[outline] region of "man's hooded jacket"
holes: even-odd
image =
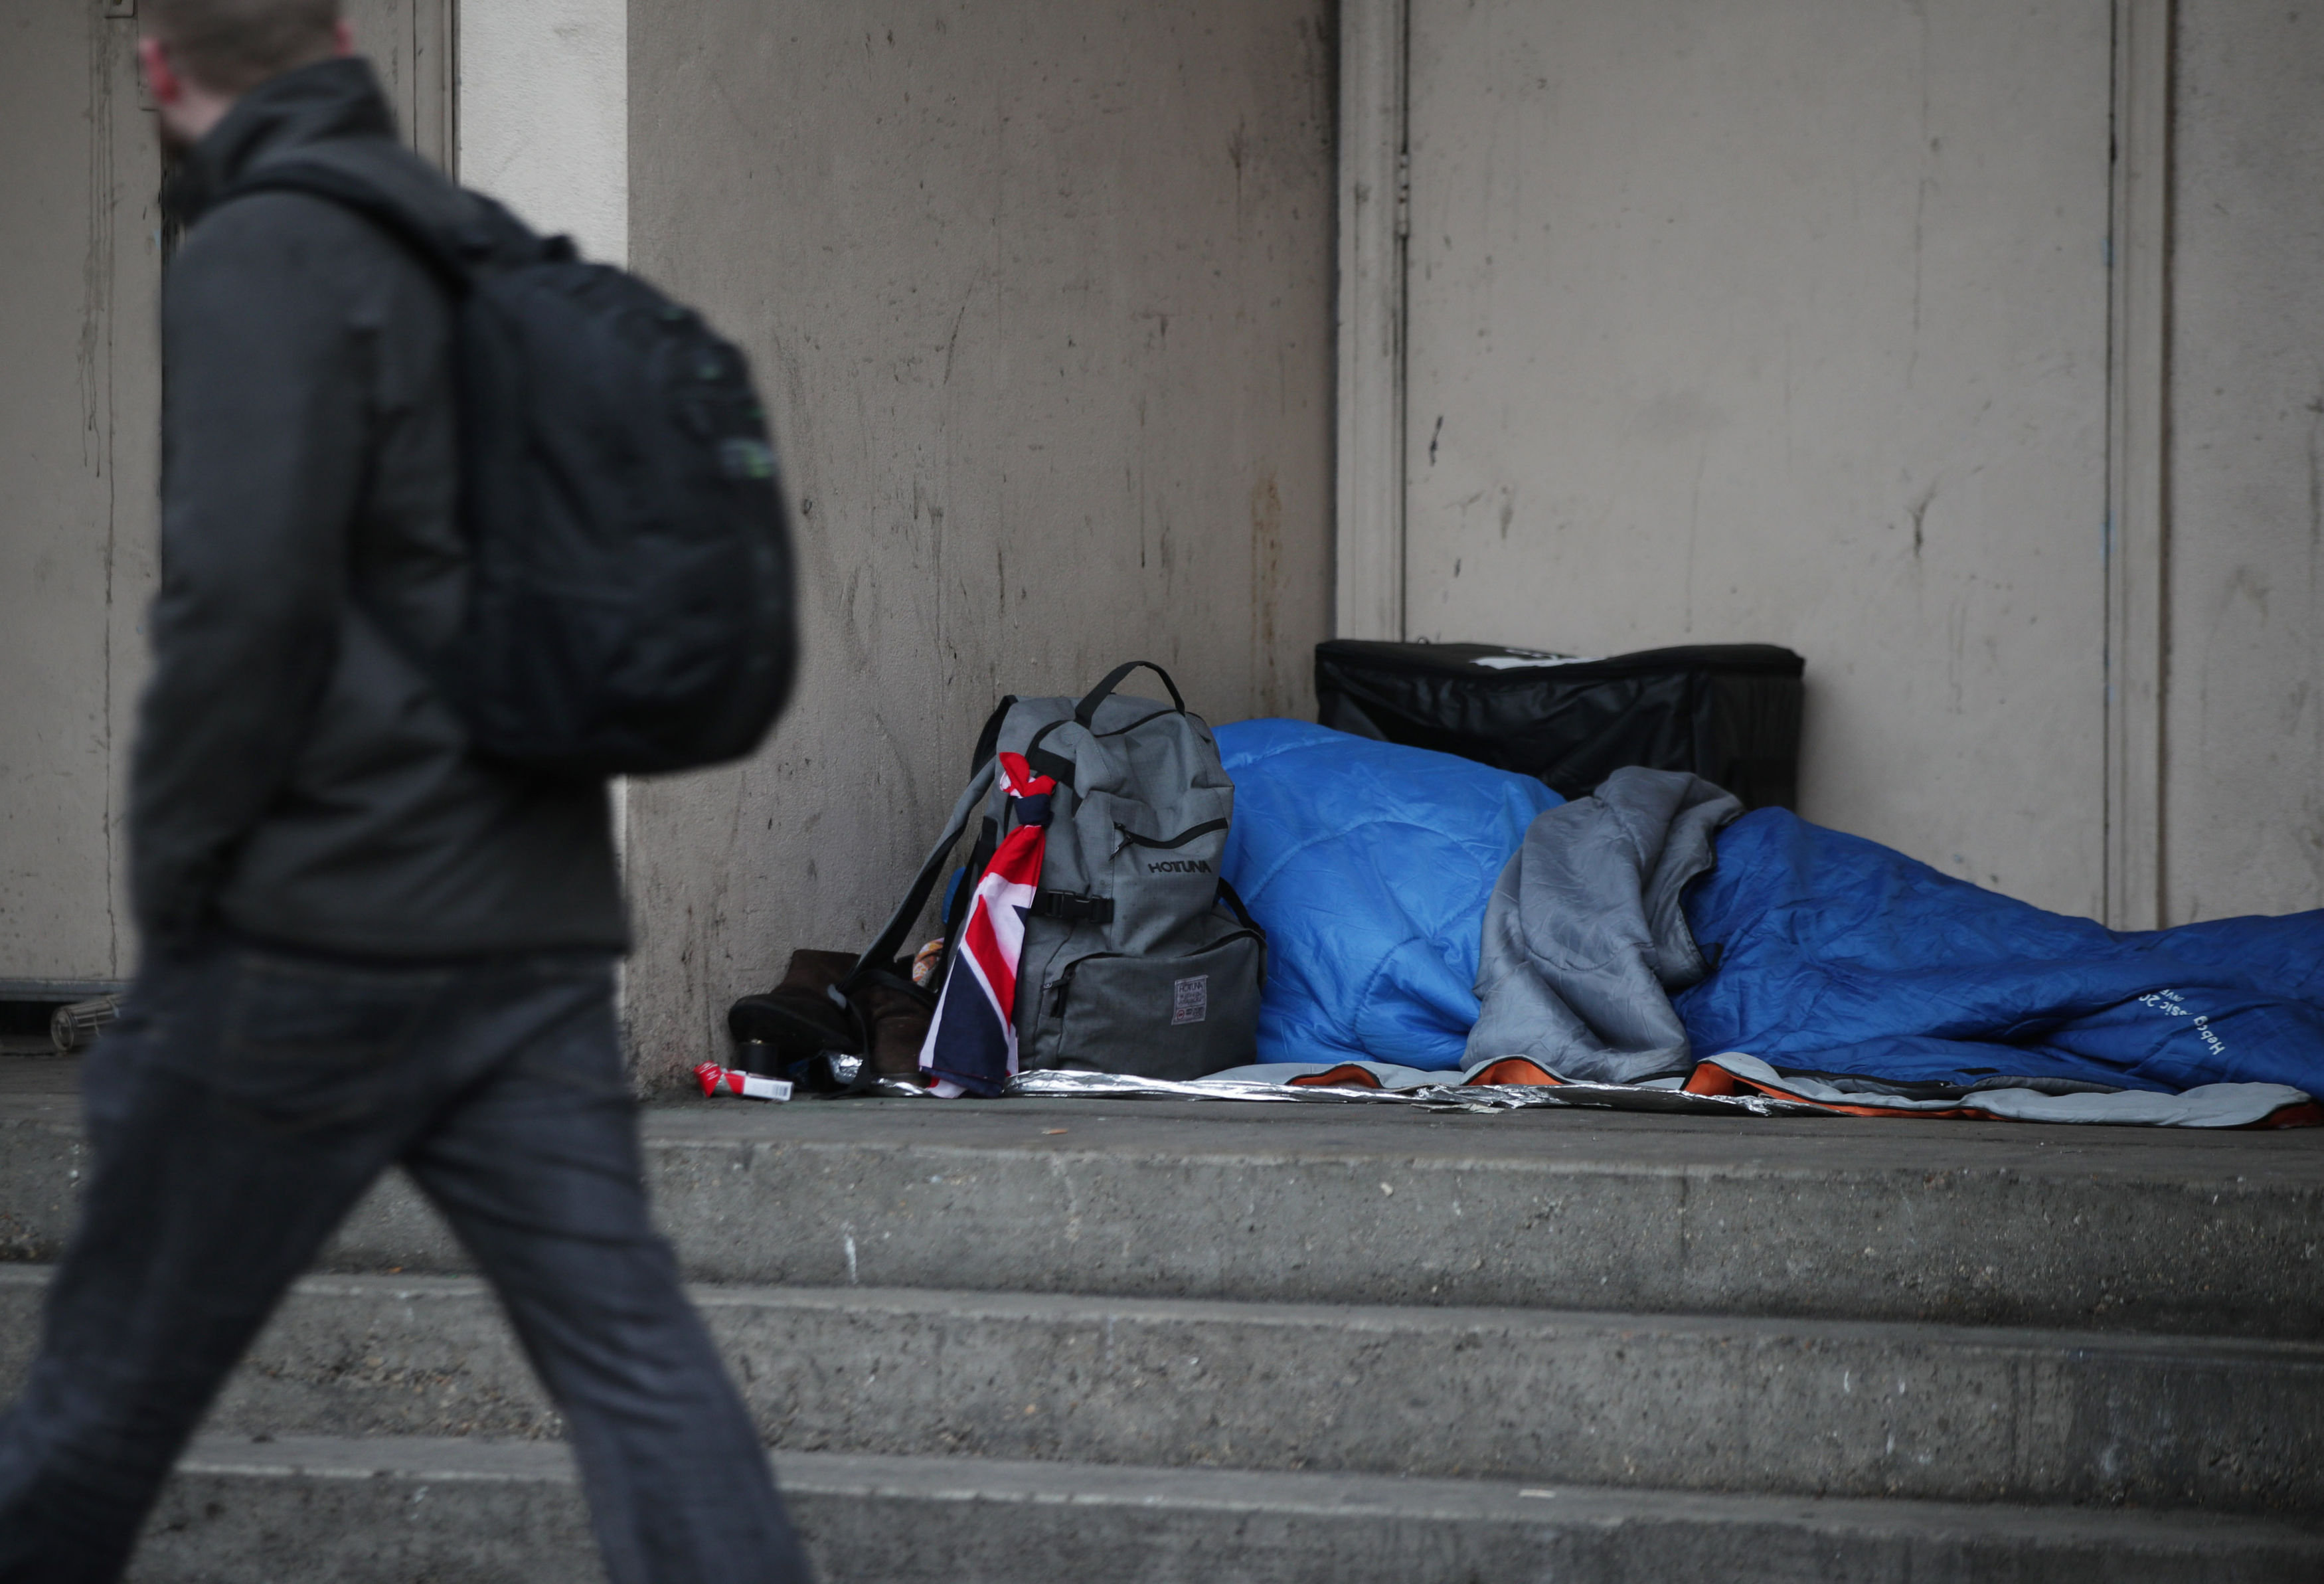
[[[405,959],[626,944],[604,787],[537,779],[493,767],[472,755],[462,724],[407,651],[446,644],[458,627],[464,596],[449,303],[429,270],[372,223],[323,199],[273,191],[218,202],[217,195],[263,162],[292,157],[337,161],[456,220],[479,207],[401,144],[368,63],[348,57],[302,67],[254,88],[189,153],[171,200],[188,232],[165,277],[161,585],[151,615],[153,674],[143,701],[131,792],[132,900],[150,952],[225,931],[260,942],[346,955]]]

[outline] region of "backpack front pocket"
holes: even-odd
[[[1127,953],[1184,952],[1198,946],[1216,927],[1211,922],[1232,809],[1231,787],[1187,789],[1169,808],[1157,810],[1138,801],[1099,792],[1084,800],[1075,813],[1075,835],[1081,845],[1081,861],[1095,888],[1112,899],[1113,910],[1108,938],[1111,949]]]
[[[1183,1081],[1251,1061],[1254,1058],[1263,944],[1254,932],[1236,929],[1198,952],[1181,956],[1092,955],[1072,963],[1047,993],[1052,1004],[1042,1010],[1058,1019],[1057,1065]]]

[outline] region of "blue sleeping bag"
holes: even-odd
[[[2126,1088],[2177,1090],[2212,1081],[2273,1081],[2324,1096],[2324,911],[2128,933],[2043,911],[1943,875],[1894,850],[1769,810],[1746,815],[1720,834],[1718,866],[1687,894],[1688,923],[1717,970],[1674,999],[1697,1056],[1741,1050],[1783,1070],[1970,1084],[1990,1076],[2075,1079]],[[1560,800],[1533,780],[1446,755],[1369,741],[1301,722],[1261,719],[1217,728],[1218,744],[1239,792],[1224,872],[1270,933],[1270,970],[1259,1031],[1260,1061],[1378,1061],[1436,1070],[1463,1066],[1484,910],[1495,880],[1535,815]]]
[[[1685,912],[1697,941],[1719,966],[1711,977],[1674,998],[1697,1054],[1742,1050],[1779,1069],[1970,1084],[1991,1075],[2061,1078],[2172,1092],[2210,1082],[2275,1082],[2324,1097],[2324,910],[2281,917],[2244,917],[2144,932],[2115,932],[2092,921],[2052,913],[1951,877],[1881,845],[1812,825],[1778,809],[1747,813],[1719,835],[1719,866],[1689,893]]]
[[[1222,871],[1268,933],[1268,974],[1259,1025],[1259,1061],[1378,1060],[1431,1069],[1460,1066],[1464,1040],[1479,1012],[1474,989],[1486,897],[1536,815],[1563,801],[1539,782],[1441,754],[1372,741],[1292,719],[1261,719],[1216,727],[1215,737],[1237,795]]]

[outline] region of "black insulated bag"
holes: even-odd
[[[1760,644],[1683,646],[1592,660],[1496,645],[1333,640],[1317,645],[1314,675],[1320,724],[1365,736],[1448,753],[1538,778],[1568,800],[1587,795],[1617,769],[1630,766],[1691,772],[1735,794],[1749,808],[1795,806],[1803,690],[1803,660],[1788,649]]]

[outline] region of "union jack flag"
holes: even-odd
[[[931,1076],[931,1090],[940,1096],[998,1096],[1019,1070],[1019,1051],[1013,1014],[1027,911],[1033,904],[1042,870],[1054,780],[1033,773],[1023,755],[1002,752],[997,761],[1010,795],[1012,825],[976,884],[919,1058],[920,1070]]]

